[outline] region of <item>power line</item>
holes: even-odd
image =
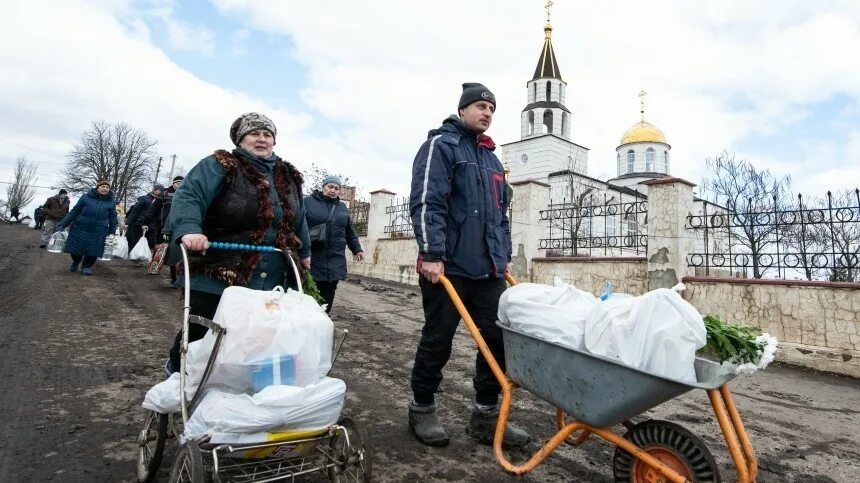
[[[54,186],[49,186],[31,185],[27,185],[30,187],[41,188],[51,189],[55,189],[58,187]],[[15,184],[15,183],[0,181],[0,184],[4,184],[11,185]]]

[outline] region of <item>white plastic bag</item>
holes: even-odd
[[[129,257],[129,248],[127,238],[122,233],[118,233],[116,240],[116,246],[113,251],[113,258],[128,259]]]
[[[333,324],[325,312],[312,297],[290,290],[285,293],[280,287],[272,291],[259,291],[241,287],[228,287],[223,293],[213,321],[227,330],[221,342],[215,364],[206,385],[234,393],[252,392],[254,388],[255,372],[277,360],[293,359],[293,373],[284,375],[282,383],[303,386],[315,383],[327,374],[331,367],[331,353],[333,342]],[[214,343],[214,335],[210,332],[195,346],[190,345],[187,361],[190,388],[196,387],[202,375]]]
[[[314,384],[303,387],[281,385],[268,387],[253,396],[245,394],[232,394],[214,390],[208,391],[196,408],[185,427],[184,436],[185,440],[196,440],[211,433],[256,433],[274,430],[307,430],[322,429],[336,423],[342,410],[347,385],[341,380],[327,377]]]
[[[694,364],[696,351],[706,344],[706,331],[701,314],[675,291],[668,289],[657,289],[638,297],[618,297],[614,295],[607,300],[596,305],[589,317],[585,331],[585,345],[587,350],[594,354],[616,359],[625,364],[659,376],[695,383],[696,379]]]
[[[134,260],[140,261],[148,263],[151,262],[152,254],[147,241],[146,237],[141,237],[129,254],[129,259]]]
[[[587,316],[598,302],[596,298],[591,294],[564,283],[556,276],[553,286],[529,283],[520,283],[507,289],[502,295],[499,302],[498,317],[501,322],[516,330],[553,342],[581,350],[585,348],[583,340]]]
[[[145,396],[142,407],[162,414],[176,413],[180,411],[180,403],[179,390],[180,382],[179,378],[180,374],[178,372],[172,374],[169,378],[157,384],[150,389]]]

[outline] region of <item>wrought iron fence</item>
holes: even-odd
[[[540,218],[547,223],[547,237],[539,240],[539,249],[544,250],[547,256],[630,256],[645,255],[647,251],[647,231],[646,227],[648,206],[645,196],[635,191],[625,192],[618,191],[612,194],[593,194],[573,200],[562,199],[560,203],[555,203],[551,200],[547,210],[540,210]]]
[[[367,236],[368,221],[370,204],[369,202],[355,200],[349,208],[349,215],[352,222],[355,233],[359,236]]]
[[[384,233],[388,234],[389,237],[394,238],[408,237],[413,236],[413,227],[409,207],[409,202],[407,198],[403,198],[399,203],[395,203],[385,208],[385,212],[389,215],[389,223],[384,229]]]
[[[716,206],[705,203],[702,214],[688,217],[687,228],[696,232],[697,244],[696,251],[688,256],[688,266],[695,267],[705,275],[719,274],[760,278],[771,278],[846,281],[860,281],[860,189],[835,194],[829,191],[824,199],[813,201],[813,206],[809,206],[802,196],[798,195],[796,204],[781,206],[775,198],[769,209],[751,210],[736,212],[717,207],[717,213],[709,212]],[[749,200],[748,206],[755,205]]]

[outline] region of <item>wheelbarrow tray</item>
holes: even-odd
[[[618,361],[560,345],[516,330],[497,322],[503,333],[507,374],[513,382],[560,409],[573,418],[595,427],[610,427],[629,419],[693,389],[716,389],[734,378],[735,374],[726,372],[718,363],[696,357],[695,364],[697,383],[691,383],[658,376],[623,364]]]

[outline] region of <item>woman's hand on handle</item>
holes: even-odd
[[[311,263],[311,258],[309,257],[305,257],[307,258],[302,258],[300,261],[301,265],[306,269],[310,269]]]
[[[364,260],[364,256],[363,252],[357,252],[354,256],[354,258],[355,260],[360,262]]]
[[[205,235],[201,234],[187,234],[182,236],[181,240],[182,244],[187,250],[201,252],[205,254],[205,252],[209,247],[209,240]]]

